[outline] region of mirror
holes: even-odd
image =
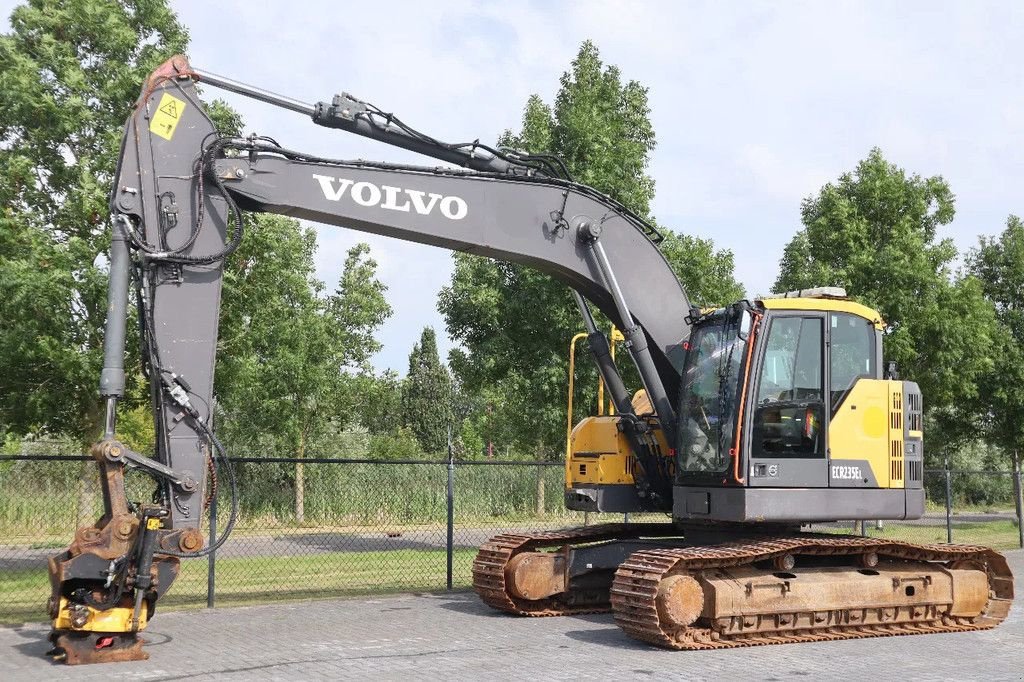
[[[738,333],[739,338],[746,340],[748,338],[752,327],[752,313],[748,310],[742,310]]]

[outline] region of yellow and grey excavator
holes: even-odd
[[[210,420],[223,261],[243,239],[243,212],[272,212],[518,263],[545,273],[569,286],[587,328],[590,348],[616,413],[584,419],[574,428],[566,464],[565,505],[577,511],[669,514],[670,522],[597,525],[560,531],[499,535],[483,545],[473,565],[473,586],[487,604],[506,612],[535,616],[610,610],[627,634],[667,648],[690,649],[992,628],[1006,617],[1013,597],[1012,577],[1004,557],[985,547],[911,544],[875,538],[801,532],[802,523],[841,520],[918,518],[924,511],[922,397],[916,385],[882,369],[882,319],[835,287],[801,291],[705,310],[693,307],[659,249],[660,233],[617,201],[572,179],[558,158],[496,149],[479,143],[447,144],[415,130],[393,115],[344,93],[314,106],[195,69],[179,55],[150,75],[126,124],[110,205],[112,214],[109,297],[100,392],[106,403],[105,434],[91,450],[100,470],[105,512],[94,525],[78,529],[69,549],[49,559],[53,655],[71,664],[146,658],[139,635],[176,576],[180,558],[203,556],[225,542],[239,512],[232,468]],[[323,158],[289,149],[269,137],[220,137],[196,94],[200,82],[304,114],[316,122],[445,161],[442,168]],[[117,439],[116,412],[125,384],[125,343],[129,294],[134,292],[144,373],[149,380],[157,437],[154,457],[134,452]],[[632,401],[594,318],[594,306],[619,327],[643,385],[645,399]],[[210,471],[226,483],[233,501],[225,532],[209,547],[201,530]],[[147,472],[158,482],[151,502],[128,501],[123,476],[126,466]]]

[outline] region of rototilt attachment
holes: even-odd
[[[160,506],[143,504],[129,510],[124,491],[124,462],[131,456],[138,456],[117,441],[105,440],[93,446],[92,455],[98,462],[105,509],[103,515],[94,525],[79,528],[69,549],[48,559],[51,591],[47,609],[54,625],[49,638],[54,648],[47,654],[55,660],[73,664],[143,660],[149,657],[142,649],[143,640],[139,636],[153,613],[157,599],[170,587],[179,569],[179,558],[155,553],[172,545],[179,551],[193,552],[202,548],[204,538],[198,530],[168,531],[162,528],[167,511]]]

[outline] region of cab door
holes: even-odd
[[[825,314],[816,312],[794,311],[766,315],[767,337],[761,345],[760,356],[753,375],[756,379],[748,398],[751,407],[748,438],[749,484],[753,486],[824,488],[828,486],[826,377],[825,370]]]
[[[889,394],[887,383],[874,380],[880,379],[880,335],[871,321],[857,315],[837,311],[828,313],[828,351],[830,395],[829,426],[830,430],[829,459],[830,487],[887,487],[889,483],[889,442],[888,438]]]

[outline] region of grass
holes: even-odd
[[[984,514],[999,513],[1015,513],[1015,507],[1012,501],[1000,503],[971,503],[954,500],[952,515],[955,516],[961,514],[986,513]],[[940,513],[945,514],[946,508],[944,500],[937,500],[927,499],[925,505],[926,512],[931,513]]]
[[[216,566],[216,606],[223,606],[384,593],[444,590],[446,583],[446,556],[443,550],[403,550],[368,552],[339,552],[302,556],[287,556],[218,559]],[[0,572],[0,625],[45,621],[45,603],[49,593],[47,571],[41,568]],[[177,580],[159,604],[161,610],[199,607],[206,604],[207,562],[198,560],[183,561]],[[463,588],[471,584],[471,565],[476,550],[460,549],[453,553],[453,586]]]
[[[1011,520],[1000,520],[983,522],[953,522],[952,539],[954,544],[963,544],[987,546],[999,550],[1020,549],[1018,530],[1015,522]],[[902,524],[898,522],[885,522],[883,530],[878,530],[868,521],[868,536],[922,544],[945,543],[947,538],[945,525],[934,526]],[[813,526],[812,531],[819,532],[851,533],[851,523],[840,526]]]

